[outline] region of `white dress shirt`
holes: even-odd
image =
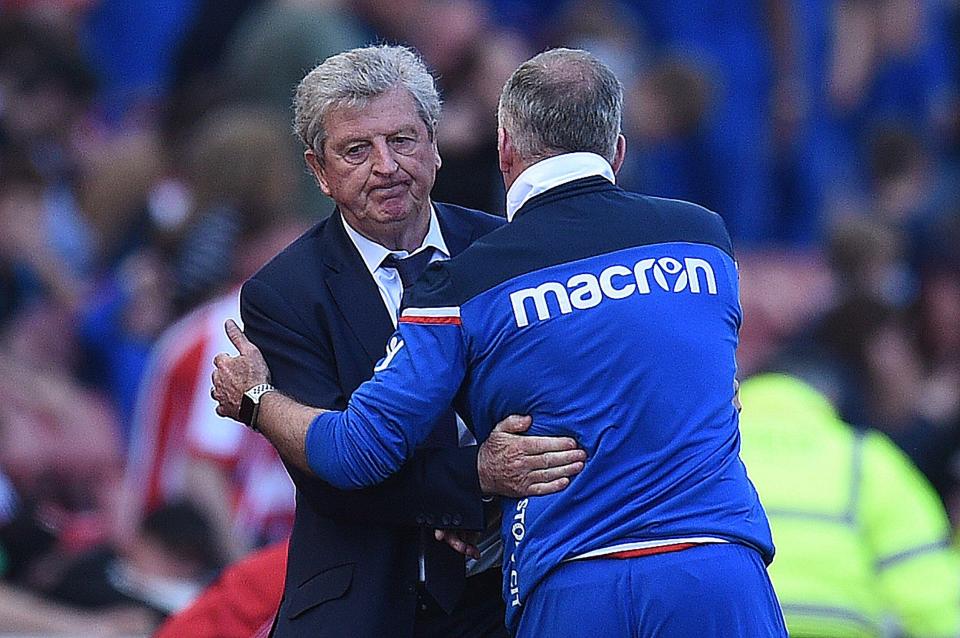
[[[392,251],[360,234],[344,219],[344,226],[348,236],[356,247],[365,265],[376,283],[394,326],[397,326],[403,288],[402,282],[396,269],[383,267],[382,262],[388,255],[393,254],[399,259],[427,250],[434,249],[430,262],[450,259],[450,253],[441,233],[435,209],[431,205],[431,212],[428,230],[421,245],[411,253],[401,250]]]
[[[511,186],[507,193],[507,220],[512,221],[518,209],[531,198],[559,185],[587,177],[600,175],[615,184],[615,174],[609,162],[597,154],[586,152],[574,152],[551,157],[531,165],[522,172]]]

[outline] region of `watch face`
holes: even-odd
[[[255,407],[253,400],[245,393],[242,397],[238,417],[241,422],[248,426],[252,425],[252,421]]]

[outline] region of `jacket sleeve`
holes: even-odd
[[[466,374],[465,346],[460,326],[459,308],[407,309],[403,311],[397,331],[390,340],[387,355],[376,367],[374,376],[355,391],[344,411],[322,413],[315,418],[306,435],[306,455],[311,468],[321,477],[342,488],[351,489],[374,485],[396,473],[417,447],[426,439],[437,420],[451,403]]]
[[[361,522],[412,526],[425,523],[439,527],[482,529],[484,524],[482,503],[476,464],[478,447],[417,449],[397,473],[375,487],[345,492],[316,477],[287,466],[300,492],[298,498],[305,499],[321,514]],[[296,308],[275,288],[255,278],[246,283],[241,292],[241,312],[247,337],[260,348],[271,370],[273,384],[282,392],[304,403],[330,409],[344,407],[347,398],[342,391],[330,336],[309,330],[298,311],[303,312],[306,308]]]
[[[872,432],[867,434],[864,444],[863,498],[861,516],[870,547],[874,554],[877,573],[886,608],[896,617],[905,635],[939,637],[960,635],[960,559],[950,541],[950,526],[942,504],[929,482],[899,449],[883,435]]]

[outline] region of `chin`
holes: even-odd
[[[415,218],[418,214],[418,210],[414,203],[408,201],[388,202],[378,207],[378,215],[385,221],[404,221]]]

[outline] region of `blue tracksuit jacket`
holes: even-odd
[[[503,502],[504,590],[509,626],[515,626],[526,595],[559,561],[591,551],[625,543],[709,536],[753,546],[769,563],[774,551],[766,517],[739,457],[738,415],[732,403],[738,328],[741,321],[737,273],[729,237],[719,216],[693,204],[632,194],[597,176],[558,186],[527,201],[513,222],[487,235],[451,261],[433,263],[406,296],[399,326],[373,378],[355,392],[346,411],[321,414],[306,435],[308,460],[318,475],[341,488],[361,487],[381,481],[398,469],[452,401],[471,421],[479,441],[486,438],[492,425],[513,412],[533,416],[532,433],[575,437],[590,456],[583,471],[559,494]]]

